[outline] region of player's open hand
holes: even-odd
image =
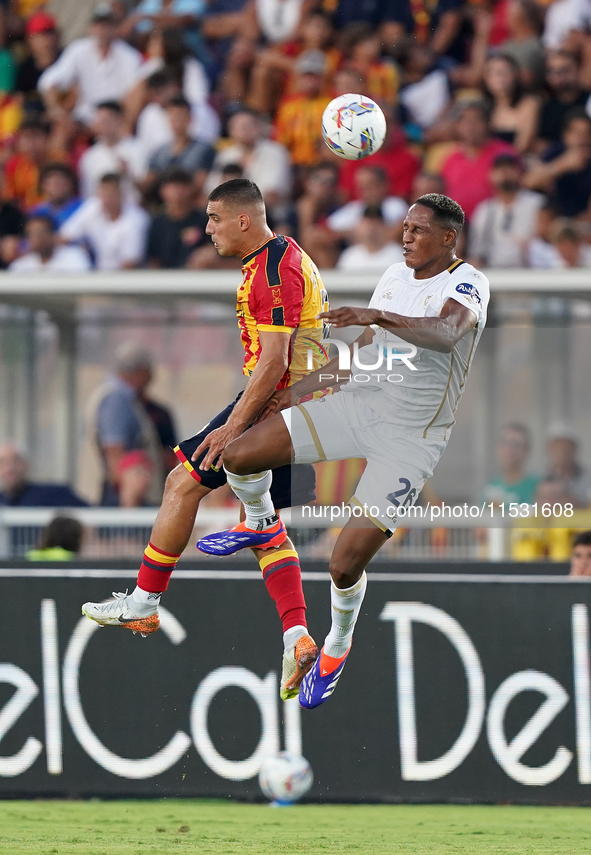
[[[240,431],[226,425],[224,425],[209,434],[197,448],[190,459],[195,462],[203,452],[207,450],[207,453],[199,465],[200,470],[206,471],[211,468],[220,469],[223,463],[223,452],[226,446],[240,435]]]
[[[371,309],[352,307],[340,307],[340,308],[329,310],[318,315],[318,319],[324,319],[337,328],[356,325],[367,326],[375,323],[375,311]]]

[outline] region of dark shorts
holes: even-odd
[[[312,502],[316,499],[315,488],[315,470],[311,464],[289,464],[272,470],[273,478],[271,489],[271,496],[276,509],[294,507]],[[227,480],[223,467],[217,470],[200,471],[198,467],[207,452],[203,452],[193,463],[191,456],[208,434],[226,423],[237,402],[238,398],[212,419],[197,435],[182,442],[174,449],[174,453],[195,479],[206,487],[213,490],[223,486]]]

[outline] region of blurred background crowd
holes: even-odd
[[[273,229],[294,236],[321,267],[377,275],[401,258],[402,221],[409,203],[425,192],[444,192],[462,204],[468,219],[459,254],[481,268],[591,268],[591,0],[145,0],[5,0],[0,5],[0,268],[9,275],[93,270],[240,268],[239,259],[220,259],[205,232],[207,194],[220,182],[244,175],[261,186]],[[171,412],[150,395],[174,405],[181,439],[237,392],[239,348],[231,309],[186,307],[161,328],[126,308],[131,339],[120,311],[78,331],[78,410],[87,440],[77,449],[79,478],[71,487],[51,483],[50,370],[55,364],[55,333],[41,324],[35,338],[39,375],[32,385],[38,424],[28,432],[29,451],[11,441],[0,446],[0,506],[68,507],[88,503],[127,507],[158,506],[178,435]],[[572,357],[573,406],[553,407],[566,421],[544,425],[544,411],[527,423],[535,350],[524,331],[499,333],[498,389],[493,397],[485,372],[475,379],[464,410],[473,417],[457,428],[439,485],[427,486],[424,501],[456,500],[591,505],[591,475],[585,463],[586,394],[575,393],[588,350],[583,326],[559,346]],[[367,161],[341,161],[322,143],[321,116],[330,99],[351,91],[374,97],[386,113],[389,133],[381,150]],[[317,473],[320,503],[346,502],[361,472],[362,461],[323,464]],[[473,428],[492,395],[494,431],[483,453]],[[550,554],[533,534],[523,549],[531,555]],[[16,315],[4,313],[5,350]],[[475,478],[467,465],[487,470]],[[228,493],[219,493],[219,505],[232,500]],[[4,435],[22,434],[13,425]]]
[[[261,185],[274,229],[293,235],[322,267],[378,273],[400,258],[399,238],[406,205],[423,192],[445,192],[463,205],[469,221],[462,256],[487,267],[583,268],[591,263],[591,0],[226,0],[117,0],[95,4],[80,0],[7,0],[0,4],[0,154],[1,169],[0,256],[2,267],[14,272],[106,270],[149,267],[202,269],[238,266],[239,261],[219,259],[205,232],[204,202],[210,189],[223,180],[244,175]],[[330,99],[345,92],[359,92],[378,100],[388,117],[388,136],[382,149],[368,161],[345,162],[332,155],[321,139],[321,114]]]

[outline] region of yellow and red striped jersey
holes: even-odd
[[[281,389],[300,379],[312,369],[328,362],[326,350],[322,345],[325,324],[316,315],[328,309],[328,299],[319,272],[310,258],[292,238],[275,234],[270,240],[243,259],[243,280],[237,291],[237,315],[241,338],[245,351],[243,373],[250,376],[259,359],[261,350],[259,332],[286,332],[292,335],[290,346],[290,365],[276,388]],[[310,350],[313,355],[311,366],[307,355]]]

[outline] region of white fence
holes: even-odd
[[[464,520],[450,520],[446,527],[435,528],[427,520],[409,519],[408,526],[401,527],[385,545],[378,556],[383,559],[418,560],[501,560],[508,557],[506,530],[497,528],[478,529],[467,526]],[[99,559],[141,558],[157,513],[157,509],[78,508],[60,510],[59,513],[76,518],[84,525],[84,535],[80,558]],[[55,508],[0,508],[0,559],[22,558],[38,546],[44,528],[58,512]],[[281,512],[302,559],[328,560],[340,528],[331,524],[329,517],[310,517],[297,510]],[[211,560],[195,549],[194,544],[201,535],[236,524],[238,511],[234,508],[204,509],[199,510],[197,525],[183,558]]]

